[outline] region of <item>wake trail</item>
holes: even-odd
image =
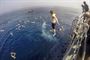
[[[46,23],[47,22],[43,22],[42,27],[42,34],[41,34],[44,38],[48,39],[53,40],[53,38],[52,33],[51,35],[49,29],[46,28],[48,27]]]

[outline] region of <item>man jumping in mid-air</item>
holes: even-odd
[[[54,33],[54,37],[56,35],[56,31],[55,27],[57,23],[59,24],[58,20],[56,16],[56,15],[53,10],[50,10],[51,17],[52,19],[51,20],[52,26],[52,30],[50,30]]]

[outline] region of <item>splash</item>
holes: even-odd
[[[41,35],[46,39],[52,41],[53,39],[53,41],[57,40],[54,36],[53,38],[53,34],[47,29],[47,25],[45,21],[42,25],[42,34]]]

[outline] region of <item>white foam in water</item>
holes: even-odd
[[[17,27],[16,30],[21,30],[20,27]]]
[[[20,24],[15,25],[18,26],[20,26]]]
[[[30,22],[34,24],[36,22]]]
[[[13,36],[13,32],[10,32],[10,35]]]
[[[21,24],[17,24],[16,27],[17,25],[16,30],[20,30]]]
[[[24,28],[26,26],[22,25],[20,26]]]
[[[22,27],[19,26],[15,29],[18,30],[22,30],[20,28]]]
[[[16,30],[21,30],[21,28],[25,28],[25,25],[23,25],[19,23],[16,25]],[[25,24],[28,24],[26,23],[30,21],[24,21]]]
[[[0,32],[4,32],[6,30],[1,29]]]
[[[26,24],[30,22],[29,20],[25,21],[24,20],[24,24]]]
[[[51,39],[49,40],[54,40],[53,37],[53,35],[49,33],[51,32],[46,30],[46,25],[47,25],[45,21],[42,25],[42,36],[48,40]]]
[[[24,20],[24,24],[26,24],[30,22],[29,20],[25,21]]]

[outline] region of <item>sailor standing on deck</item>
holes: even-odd
[[[83,17],[84,21],[86,19],[85,14],[86,16],[87,12],[89,12],[89,7],[86,2],[85,0],[82,5],[83,14],[84,16]]]
[[[54,34],[55,35],[56,34],[56,30],[55,27],[57,23],[59,24],[58,20],[54,11],[52,10],[50,10],[51,17],[52,19],[51,20],[52,26],[52,30],[51,30]]]
[[[89,8],[86,2],[87,1],[84,1],[82,6],[83,10],[83,12],[88,12],[89,10]]]

